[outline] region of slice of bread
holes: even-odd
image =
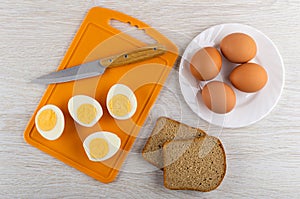
[[[216,189],[221,184],[226,172],[226,161],[225,152],[221,142],[218,138],[211,136],[206,136],[188,140],[175,140],[167,142],[163,145],[164,173],[164,184],[166,188],[178,190],[194,190],[206,192]]]
[[[159,168],[163,168],[163,164],[162,147],[165,142],[174,140],[191,139],[198,137],[201,137],[206,135],[206,133],[200,129],[192,127],[166,117],[162,117],[158,118],[155,126],[150,137],[149,138],[144,148],[143,147],[142,155],[144,158],[146,160]]]

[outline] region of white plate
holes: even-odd
[[[185,100],[189,106],[199,117],[212,124],[227,128],[237,128],[246,126],[254,123],[260,120],[268,114],[275,107],[281,95],[284,83],[284,67],[282,58],[278,50],[274,44],[266,35],[254,28],[243,24],[221,24],[207,29],[194,38],[185,51],[181,60],[179,68],[179,79],[181,90]],[[225,36],[235,32],[240,32],[248,34],[255,40],[257,47],[257,53],[255,58],[249,61],[262,65],[266,70],[268,74],[268,81],[264,88],[258,92],[254,93],[244,93],[234,88],[228,79],[228,77],[233,67],[239,64],[229,63],[222,55],[222,67],[221,71],[217,77],[210,81],[217,80],[222,81],[230,85],[236,94],[237,100],[235,108],[230,112],[226,114],[217,114],[211,111],[204,105],[200,94],[197,95],[198,91],[208,82],[201,82],[196,80],[191,74],[189,69],[189,65],[191,58],[195,52],[201,48],[208,46],[213,46],[219,49],[219,45],[221,41]]]

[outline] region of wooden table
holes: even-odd
[[[0,94],[1,98],[0,111],[0,169],[1,179],[0,184],[1,198],[93,198],[191,198],[195,197],[206,198],[300,198],[300,88],[299,72],[300,54],[300,4],[298,0],[280,1],[269,0],[265,1],[178,1],[174,0],[158,1],[69,1],[38,1],[29,0],[25,1],[1,1],[0,30],[0,42],[1,65]],[[186,105],[180,91],[178,80],[178,63],[176,64],[165,85],[116,181],[110,184],[103,184],[51,157],[26,143],[23,138],[23,131],[46,87],[29,83],[34,78],[56,69],[88,9],[97,5],[117,10],[142,20],[156,28],[178,45],[181,53],[192,39],[203,30],[216,24],[234,22],[248,24],[260,30],[270,37],[277,46],[284,60],[286,81],[282,97],[273,111],[265,118],[251,126],[237,129],[223,129],[210,125],[197,117]],[[217,190],[207,193],[192,191],[172,191],[164,188],[162,173],[143,160],[140,153],[156,119],[161,115],[166,115],[193,126],[197,126],[220,138],[225,146],[228,164],[226,178]]]

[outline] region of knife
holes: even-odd
[[[117,67],[120,66],[137,62],[152,58],[164,54],[166,50],[164,46],[160,44],[156,44],[154,45],[150,45],[143,47],[137,49],[130,52],[126,52],[121,54],[115,55],[79,65],[69,68],[50,73],[46,75],[41,76],[37,78],[32,81],[33,83],[48,84],[67,82],[87,78],[97,76],[103,74],[107,68]]]

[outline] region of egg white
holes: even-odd
[[[137,100],[135,95],[133,91],[127,86],[123,84],[114,84],[110,89],[107,95],[106,104],[108,111],[113,118],[120,120],[125,120],[130,118],[135,114],[137,107]],[[109,101],[116,95],[117,95],[120,94],[124,95],[129,99],[131,106],[131,110],[127,115],[121,116],[114,115],[112,111],[110,110],[109,105]]]
[[[58,107],[54,105],[49,104],[44,106],[37,112],[35,119],[35,122],[37,130],[45,139],[50,140],[55,140],[59,138],[62,134],[64,129],[65,123],[65,121],[64,116],[62,112]],[[57,120],[54,128],[48,131],[43,131],[38,125],[38,118],[42,111],[46,110],[48,109],[52,110],[55,112]]]
[[[120,148],[121,144],[121,140],[116,134],[109,132],[103,131],[99,131],[101,132],[96,132],[92,134],[91,134],[84,140],[83,145],[85,151],[89,159],[96,162],[103,161],[108,159],[115,155]],[[90,142],[96,138],[102,138],[106,140],[108,144],[109,148],[108,154],[103,157],[104,158],[99,158],[97,159],[91,156],[90,152],[89,147]]]
[[[69,99],[68,105],[68,109],[71,116],[77,123],[83,126],[87,127],[91,127],[95,125],[103,115],[103,111],[101,106],[99,102],[95,100],[95,99],[85,95],[76,95]],[[93,105],[96,109],[96,116],[92,122],[88,124],[83,123],[78,119],[77,114],[77,112],[78,108],[83,104],[89,104]]]

